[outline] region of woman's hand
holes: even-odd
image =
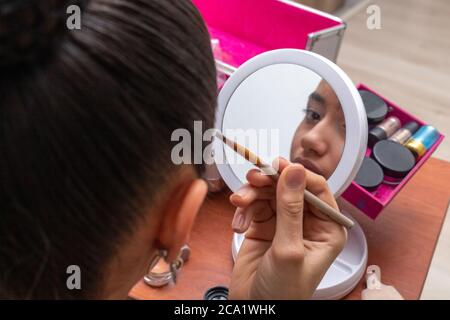
[[[237,232],[246,232],[244,241],[240,249],[233,272],[230,288],[230,299],[310,299],[329,267],[344,247],[347,235],[345,228],[334,222],[304,201],[304,187],[333,207],[338,208],[333,195],[330,191],[324,178],[304,169],[301,164],[290,164],[287,160],[279,158],[279,167],[281,173],[277,184],[268,176],[264,175],[258,170],[251,170],[247,175],[248,184],[230,197],[230,201],[237,207],[233,221],[233,229]]]

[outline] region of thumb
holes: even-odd
[[[289,253],[292,248],[294,252],[299,251],[304,246],[299,246],[303,241],[303,220],[304,198],[304,191],[306,183],[306,175],[304,167],[299,164],[292,164],[285,168],[280,175],[277,186],[277,200],[276,207],[277,209],[276,232],[274,237],[273,246],[279,250],[276,251]]]

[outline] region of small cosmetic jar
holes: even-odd
[[[366,90],[359,90],[366,112],[369,125],[378,123],[385,119],[389,109],[385,101],[376,95]]]
[[[384,140],[388,138],[393,134],[401,127],[401,123],[399,119],[395,116],[391,116],[386,119],[381,123],[369,131],[368,139],[369,147],[373,147],[376,143],[382,140]]]
[[[425,125],[420,128],[410,139],[406,142],[405,147],[409,149],[413,153],[416,158],[422,157],[426,152],[428,150],[433,146],[440,137],[440,133],[433,127],[429,125]]]
[[[359,170],[354,181],[359,185],[369,191],[373,191],[383,182],[384,176],[383,171],[379,164],[374,160],[368,157],[365,157]]]
[[[400,129],[393,134],[388,140],[394,141],[400,144],[404,145],[419,128],[420,126],[417,122],[413,121],[410,121],[412,122],[409,122]]]
[[[387,184],[391,184],[395,185],[400,183],[403,178],[411,171],[415,164],[415,158],[411,151],[410,151],[405,147],[393,141],[387,140],[377,142],[372,151],[372,156],[382,168],[384,173],[384,178],[383,182]]]
[[[207,290],[207,291],[204,295],[204,300],[228,300],[228,296],[229,292],[228,288],[221,286],[217,286],[219,287],[214,287]]]

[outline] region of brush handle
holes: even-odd
[[[309,191],[305,189],[304,193],[304,197],[306,201],[310,204],[314,206],[318,209],[324,214],[336,222],[350,229],[354,226],[354,222],[339,211],[332,207]]]
[[[310,204],[314,206],[318,209],[324,214],[336,222],[350,229],[354,226],[354,222],[339,211],[329,205],[325,202],[309,191],[305,189],[304,192],[304,197],[306,201]],[[278,181],[279,177],[279,173],[277,173],[273,167],[269,166],[261,166],[260,168],[263,173],[267,175],[275,181]]]
[[[221,133],[217,130],[216,136],[232,149],[254,165],[261,169],[262,172],[267,175],[275,181],[278,181],[279,175],[278,171],[270,165],[266,164],[255,154],[246,148],[240,145],[236,142],[231,140],[226,137]],[[339,211],[333,208],[316,196],[309,191],[305,189],[304,193],[304,197],[307,202],[314,206],[326,215],[336,222],[348,228],[352,228],[354,226],[354,222]]]

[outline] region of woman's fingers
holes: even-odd
[[[230,196],[230,202],[234,205],[238,207],[246,207],[256,200],[267,200],[275,198],[275,192],[276,182],[270,176],[263,174],[259,169],[253,169],[248,172],[246,177],[249,182],[236,192]],[[277,168],[280,173],[290,164],[286,159],[280,157],[275,159],[272,165]]]
[[[252,212],[248,212],[245,208],[240,208],[238,207],[235,212],[232,224],[233,231],[239,233],[243,233],[247,230],[251,223],[252,218],[253,220]]]
[[[304,237],[316,241],[327,243],[327,248],[337,255],[343,248],[346,242],[347,234],[347,230],[324,214],[317,208],[308,204],[309,212],[315,217],[311,217],[307,215],[304,221]],[[335,209],[339,209],[333,194],[329,188],[325,178],[309,171],[306,174],[307,178],[306,185],[308,190]]]
[[[296,261],[302,257],[304,253],[303,238],[303,220],[304,198],[304,191],[306,183],[306,175],[304,167],[299,164],[292,164],[283,169],[278,182],[277,188],[276,211],[276,232],[274,237],[272,249],[275,258],[279,259]]]
[[[237,208],[233,219],[232,226],[233,230],[238,233],[243,233],[247,231],[253,222],[260,223],[269,220],[274,214],[270,208],[269,204],[265,201],[256,201],[249,206],[245,208]]]
[[[244,208],[248,206],[252,203],[257,200],[269,200],[275,198],[275,190],[273,186],[267,187],[263,187],[259,188],[251,186],[252,185],[247,184],[230,196],[230,201],[233,205],[237,207]]]
[[[246,177],[250,185],[254,186],[255,187],[262,187],[273,186],[277,183],[269,176],[264,174],[258,169],[252,169],[247,173]]]
[[[290,165],[290,162],[284,158],[282,157],[277,157],[272,163],[272,167],[274,168],[280,173],[288,166]]]
[[[310,171],[306,170],[306,188],[312,193],[335,209],[339,209],[338,208],[336,201],[333,194],[330,189],[325,178]],[[309,206],[315,215],[319,218],[323,220],[327,220],[332,221],[329,217],[322,213],[316,208],[310,205]]]
[[[256,187],[275,186],[276,182],[270,175],[264,174],[261,170],[257,169],[252,169],[247,173],[246,177],[248,181],[251,185]],[[277,157],[272,163],[272,167],[276,169],[280,174],[291,162],[281,157]]]

